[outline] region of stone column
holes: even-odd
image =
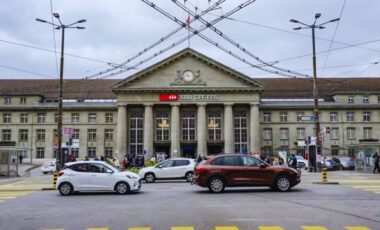
[[[234,125],[232,103],[225,103],[224,106],[224,143],[225,141],[224,152],[227,153],[235,153],[234,142]]]
[[[259,104],[257,103],[251,103],[250,106],[250,152],[259,152],[260,150],[260,132],[259,113]]]
[[[171,157],[179,157],[180,155],[180,140],[181,136],[180,129],[180,121],[179,104],[177,103],[175,103],[171,105],[171,130],[170,129],[171,135]],[[176,150],[176,155],[175,153]]]
[[[154,133],[153,118],[153,104],[144,104],[145,108],[144,120],[144,124],[143,147],[144,145],[143,149],[147,151],[148,153],[145,157],[146,160],[151,158],[153,155],[153,137]]]
[[[206,132],[206,104],[204,103],[198,103],[197,106],[198,106],[197,115],[197,155],[206,155],[207,149],[207,142],[206,137],[207,139]]]
[[[118,105],[118,111],[117,130],[117,147],[116,151],[115,156],[119,160],[123,158],[126,153],[127,155],[127,109],[126,105]]]

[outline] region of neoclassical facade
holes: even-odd
[[[305,141],[310,136],[314,136],[314,121],[307,119],[313,115],[313,79],[262,78],[253,79],[191,49],[185,49],[123,80],[65,80],[64,85],[63,124],[64,130],[62,147],[67,148],[78,158],[106,155],[121,158],[126,154],[144,154],[148,157],[159,152],[172,156],[195,157],[200,154],[264,152],[276,156],[280,150],[305,155],[309,150]],[[325,155],[354,155],[361,151],[367,156],[379,150],[380,124],[380,78],[319,78],[319,106],[321,127],[331,131],[324,136]],[[30,159],[55,158],[57,145],[54,141],[54,134],[57,128],[58,80],[25,80],[0,80],[0,149],[16,149]]]

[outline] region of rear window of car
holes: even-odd
[[[211,162],[212,165],[216,165],[233,166],[241,166],[242,164],[240,156],[228,156],[224,157],[220,157],[215,159]]]
[[[188,160],[175,160],[175,162],[174,166],[185,166],[190,164],[190,161]]]

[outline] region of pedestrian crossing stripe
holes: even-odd
[[[171,230],[194,230],[194,227],[172,227]]]
[[[284,230],[282,227],[278,226],[259,226],[258,229],[261,230]]]
[[[322,226],[302,226],[302,229],[305,230],[328,230],[328,229]]]
[[[358,227],[352,226],[349,226],[345,227],[345,229],[350,230],[372,230],[366,227]]]
[[[14,199],[18,197],[24,196],[33,192],[34,191],[0,191],[0,203],[1,203],[7,200]]]

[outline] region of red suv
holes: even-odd
[[[300,175],[296,170],[286,166],[275,166],[269,165],[262,161],[252,156],[239,154],[232,154],[230,155],[220,155],[208,158],[209,159],[203,161],[195,167],[195,179],[194,183],[202,187],[208,187],[211,192],[220,193],[224,191],[225,187],[246,186],[268,186],[273,189],[283,192],[289,191],[294,186],[301,182]]]

